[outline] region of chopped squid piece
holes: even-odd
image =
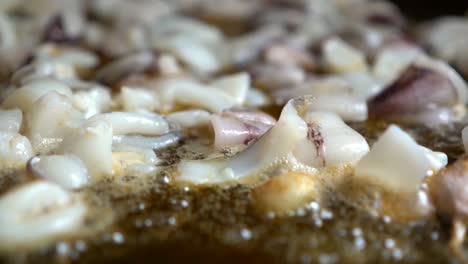
[[[77,76],[76,70],[70,65],[64,64],[48,61],[35,61],[30,64],[24,66],[17,70],[13,75],[11,79],[11,82],[16,85],[24,85],[42,78],[56,78],[57,80],[61,80],[66,81],[75,79]]]
[[[445,62],[438,60],[429,58],[429,57],[422,56],[415,59],[415,64],[418,65],[425,66],[434,71],[438,72],[446,77],[450,82],[455,90],[457,103],[463,105],[468,102],[468,87],[465,81],[457,72],[457,71]]]
[[[59,153],[70,154],[74,154],[85,163],[92,180],[98,179],[103,176],[112,175],[112,140],[113,132],[111,124],[104,120],[98,119],[96,120],[89,120],[80,127],[68,133],[64,139],[60,146]]]
[[[444,123],[458,118],[465,112],[462,106],[467,102],[467,88],[466,84],[456,72],[447,65],[441,62],[422,57],[418,57],[411,66],[404,71],[398,79],[369,102],[369,113],[375,116],[391,118],[397,118],[400,120],[414,122],[433,121],[430,123]]]
[[[84,118],[88,118],[95,115],[109,110],[111,103],[111,95],[109,90],[105,88],[99,86],[85,91],[80,91],[74,92],[72,100],[74,106],[83,113]]]
[[[462,138],[463,146],[464,144],[465,153],[468,153],[468,126],[466,126],[462,131]]]
[[[245,146],[254,142],[270,129],[277,122],[269,115],[262,112],[253,112],[238,110],[229,110],[224,112],[220,116],[214,115],[211,121],[215,136],[214,145],[219,150],[240,146]]]
[[[52,242],[66,235],[77,234],[83,225],[84,218],[87,212],[87,208],[83,201],[79,197],[72,194],[53,183],[42,181],[38,181],[18,187],[0,197],[0,232],[0,250],[12,250],[20,248],[28,248]]]
[[[430,194],[433,202],[438,212],[443,215],[448,216],[452,218],[452,236],[450,246],[455,250],[459,250],[465,240],[466,226],[468,219],[468,209],[466,205],[468,202],[468,192],[467,194],[466,189],[468,178],[468,161],[465,157],[458,160],[434,176],[433,184],[431,184]]]
[[[167,18],[163,18],[160,23],[157,27],[153,27],[151,32],[153,37],[161,38],[165,37],[169,35],[179,34],[189,36],[195,38],[199,41],[205,43],[215,43],[221,41],[223,37],[223,34],[218,28],[194,19],[184,16],[168,16]]]
[[[22,167],[33,154],[32,148],[29,139],[15,132],[4,131],[0,131],[0,169],[13,168]]]
[[[364,137],[344,123],[342,119],[336,114],[329,112],[312,111],[307,113],[304,118],[307,124],[308,130],[306,137],[300,140],[293,152],[294,156],[302,163],[317,168],[326,167],[349,163],[354,163],[360,160],[360,158],[367,154],[369,150],[369,146]],[[313,101],[310,106],[314,105]]]
[[[158,71],[161,75],[165,76],[181,74],[182,72],[181,66],[179,64],[176,58],[168,54],[161,54],[156,62]]]
[[[234,96],[228,91],[219,88],[198,83],[194,81],[186,80],[167,80],[158,84],[158,92],[161,104],[161,108],[163,112],[167,112],[174,108],[175,104],[179,104],[198,107],[216,113],[220,113],[224,110],[232,107],[238,105],[239,98]]]
[[[378,139],[372,147],[370,152],[360,160],[356,166],[354,176],[348,184],[356,187],[351,187],[350,200],[380,216],[389,216],[396,222],[405,222],[417,220],[427,217],[434,211],[428,197],[428,192],[422,188],[424,179],[436,173],[447,164],[447,157],[444,153],[434,152],[417,144],[411,137],[397,126],[391,125]]]
[[[364,54],[350,46],[343,41],[337,38],[333,38],[325,41],[323,48],[323,52],[324,62],[326,66],[331,72],[338,73],[356,72],[367,71],[368,66]]]
[[[248,91],[250,87],[250,78],[248,74],[243,72],[238,74],[228,75],[217,79],[210,84],[211,86],[219,88],[224,91],[229,95],[233,97],[234,101],[238,106],[244,103]]]
[[[296,97],[306,95],[313,95],[318,97],[322,96],[336,98],[347,98],[355,103],[359,104],[363,103],[368,99],[381,91],[383,87],[382,83],[366,72],[353,72],[349,73],[322,78],[311,78],[299,84],[292,87],[286,86],[273,92],[273,96],[278,104]],[[332,105],[328,107],[335,108],[340,108],[341,106]],[[330,111],[334,111],[332,108]]]
[[[178,143],[182,138],[181,133],[170,133],[157,137],[148,137],[133,135],[135,136],[129,135],[121,135],[113,136],[113,146],[123,145],[136,147],[138,148],[153,149],[155,150],[165,148]]]
[[[204,110],[186,110],[184,111],[180,111],[172,113],[166,116],[167,121],[169,122],[171,126],[175,126],[175,127],[184,129],[202,126],[209,124],[211,118],[211,114]]]
[[[134,165],[140,164],[146,164],[144,155],[140,154],[142,153],[135,152],[117,151],[119,152],[114,152],[112,153],[113,169],[113,173],[111,173],[115,176],[121,176],[126,175],[126,173],[128,168]]]
[[[364,100],[351,96],[347,95],[317,95],[314,104],[311,105],[310,109],[316,111],[326,111],[333,112],[339,115],[343,120],[348,121],[363,121],[367,120],[368,115],[367,104]]]
[[[124,78],[133,73],[143,72],[148,69],[152,66],[155,60],[155,56],[152,52],[148,51],[142,51],[137,53],[128,55],[120,59],[116,60],[103,68],[96,73],[96,80],[108,85],[113,85]]]
[[[354,90],[346,80],[339,78],[327,78],[329,79],[317,80],[311,80],[298,87],[290,89],[283,89],[279,90],[273,94],[278,103],[282,102],[287,99],[305,95],[313,95],[316,99],[312,105],[310,106],[311,110],[322,111],[328,111],[336,113],[342,118],[347,121],[362,121],[366,120],[368,116],[368,112],[365,93],[368,93],[368,91],[363,92]]]
[[[35,176],[54,182],[66,189],[78,189],[83,187],[88,184],[89,178],[87,169],[84,163],[75,155],[51,155],[49,156],[38,156],[30,159],[27,166],[29,172]]]
[[[264,26],[257,30],[253,32],[234,39],[229,43],[229,47],[226,51],[227,65],[242,65],[252,60],[257,57],[264,48],[270,43],[276,39],[284,35],[285,31],[281,26],[277,25],[272,25],[270,26]]]
[[[284,87],[295,86],[299,85],[306,81],[307,76],[305,71],[301,68],[294,65],[276,65],[263,64],[259,65],[255,65],[251,70],[251,73],[253,77],[255,84],[267,90],[274,90],[279,89]]]
[[[372,146],[371,151],[358,162],[355,173],[356,177],[363,178],[375,183],[387,189],[391,192],[413,194],[417,193],[424,178],[429,175],[435,172],[446,164],[447,157],[442,153],[433,153],[430,149],[423,148],[419,145],[405,132],[395,125],[391,125]]]
[[[443,17],[438,19],[427,26],[425,30],[423,30],[422,38],[430,47],[437,56],[445,60],[452,61],[459,55],[459,51],[466,49],[466,42],[468,39],[468,20],[464,17],[454,17]]]
[[[252,111],[237,109],[230,109],[223,112],[223,115],[229,117],[233,117],[243,121],[243,122],[251,124],[258,124],[260,123],[265,125],[269,127],[273,126],[276,122],[276,120],[271,116],[270,115],[263,112],[257,111]]]
[[[396,80],[401,73],[407,68],[408,68],[415,59],[423,53],[419,49],[406,47],[397,47],[393,48],[391,47],[383,50],[378,54],[375,63],[373,67],[373,74],[379,79],[388,84]]]
[[[248,90],[247,95],[245,102],[245,106],[249,108],[257,108],[266,106],[271,105],[272,101],[269,96],[260,90],[258,89],[252,88]]]
[[[134,87],[125,87],[125,86],[121,88],[120,99],[124,110],[129,112],[142,110],[149,111],[153,111],[159,108],[160,104],[156,95],[154,92],[147,89],[138,88]]]
[[[352,73],[347,73],[340,76],[347,84],[351,89],[351,94],[357,97],[362,99],[366,99],[366,100],[380,92],[384,87],[383,82],[377,79],[371,74],[367,72],[350,72]]]
[[[121,145],[113,145],[112,149],[113,153],[113,155],[116,153],[136,153],[141,156],[141,160],[145,163],[150,165],[154,165],[158,163],[159,161],[153,149],[136,147],[128,145],[124,145],[120,144]]]
[[[120,112],[113,112],[111,113],[107,113],[101,114],[94,116],[90,119],[91,121],[100,120],[106,121],[108,123],[112,126],[114,135],[138,134],[143,135],[161,135],[169,132],[169,126],[166,120],[162,116],[152,113],[142,113]]]
[[[221,64],[220,60],[213,50],[210,44],[201,42],[194,37],[186,35],[177,35],[173,36],[168,36],[159,39],[153,43],[153,46],[156,50],[172,54],[182,62],[189,66],[192,71],[202,74],[212,73],[221,69]]]
[[[42,61],[49,63],[56,63],[61,64],[70,65],[76,68],[93,68],[100,62],[97,56],[90,52],[85,50],[73,47],[68,47],[61,45],[60,46],[53,44],[45,44],[37,49],[34,55],[35,60]]]
[[[422,148],[425,155],[429,162],[431,169],[434,173],[436,173],[443,168],[448,164],[448,158],[446,154],[442,152],[433,151],[423,146],[419,146]]]
[[[274,212],[275,213],[285,213],[302,207],[312,200],[317,198],[319,195],[319,191],[317,185],[318,183],[314,176],[309,174],[293,172],[289,172],[284,174],[274,177],[262,185],[253,189],[252,194],[253,203],[256,209],[264,213]]]
[[[1,106],[8,109],[15,108],[19,108],[24,111],[28,111],[32,106],[35,101],[44,95],[49,92],[54,91],[67,97],[70,98],[72,97],[72,93],[69,87],[68,87],[63,83],[59,81],[52,79],[38,79],[12,91],[4,100]]]
[[[368,152],[368,145],[364,138],[345,124],[339,117],[331,113],[307,113],[309,106],[314,103],[312,97],[302,97],[289,101],[283,109],[278,121],[263,137],[243,151],[232,157],[201,160],[183,160],[178,167],[178,180],[198,184],[217,184],[225,182],[240,181],[260,172],[280,160],[287,159],[292,155],[298,159],[301,163],[318,167],[331,166],[343,163],[353,163]]]
[[[0,131],[17,132],[19,132],[20,129],[22,124],[23,116],[22,111],[18,109],[14,109],[10,110],[0,110]]]
[[[264,54],[265,59],[268,63],[279,64],[296,65],[310,70],[316,68],[316,63],[313,57],[305,50],[290,46],[286,45],[280,45],[276,44],[268,47],[265,49]]]
[[[80,126],[82,119],[81,113],[74,108],[69,98],[56,92],[52,91],[39,98],[30,108],[25,114],[26,128],[26,134],[30,139],[35,152],[48,152],[53,145],[48,144],[52,141],[62,140],[66,134],[72,129]]]

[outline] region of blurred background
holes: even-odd
[[[431,18],[435,16],[446,15],[462,15],[467,13],[468,7],[468,0],[428,0],[393,0],[393,2],[399,6],[402,10],[404,14],[410,17],[417,19],[427,19]]]

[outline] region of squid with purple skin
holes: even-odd
[[[420,56],[414,60],[412,64],[400,75],[398,79],[369,101],[369,114],[374,117],[392,119],[396,119],[402,121],[416,123],[435,124],[448,123],[458,119],[465,114],[465,104],[467,101],[467,86],[463,79],[449,66],[445,63]]]
[[[246,146],[254,142],[270,129],[276,122],[274,118],[265,113],[257,111],[252,111],[236,110],[234,109],[225,111],[220,115],[216,115],[212,117],[211,122],[215,136],[214,143],[215,148],[220,149],[225,149],[240,146]]]

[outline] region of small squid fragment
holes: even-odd
[[[363,121],[367,120],[368,114],[367,104],[364,100],[351,96],[342,94],[344,95],[320,95],[316,96],[316,100],[314,104],[311,105],[311,110],[320,111],[326,111],[333,112],[339,115],[343,120],[348,121]]]
[[[215,148],[221,150],[238,146],[246,146],[254,142],[270,129],[277,122],[271,116],[263,112],[259,112],[236,110],[228,110],[219,115],[212,116],[211,122],[214,133],[214,144]]]
[[[203,43],[215,43],[221,41],[223,37],[222,31],[218,28],[214,26],[192,18],[185,16],[167,16],[169,17],[162,18],[159,27],[153,27],[151,33],[154,38],[163,38],[169,35],[174,35],[176,34],[190,36]]]
[[[154,41],[153,46],[156,50],[169,53],[171,54],[185,64],[188,65],[191,70],[197,73],[202,74],[212,73],[221,69],[221,62],[211,45],[198,40],[194,37],[186,35],[178,35],[168,36],[170,35],[160,38],[156,41]]]
[[[178,180],[198,184],[217,184],[225,182],[247,180],[252,175],[257,174],[274,163],[283,159],[287,159],[291,156],[296,157],[300,163],[319,167],[323,167],[327,164],[332,165],[355,162],[368,151],[368,145],[364,138],[346,125],[339,117],[331,113],[322,113],[308,112],[308,108],[313,102],[313,97],[301,97],[289,101],[283,109],[280,117],[277,123],[255,143],[251,144],[248,148],[234,156],[226,158],[217,158],[202,160],[183,160],[178,167]],[[330,158],[329,162],[323,157]]]
[[[433,182],[431,182],[430,194],[433,202],[439,214],[450,217],[452,220],[452,236],[450,245],[454,251],[459,251],[465,239],[466,228],[466,224],[468,220],[468,192],[465,190],[468,183],[468,158],[463,158],[458,160],[434,176]]]
[[[305,82],[307,77],[306,72],[301,68],[294,65],[279,65],[261,64],[252,66],[250,70],[255,85],[270,91],[273,90],[280,89],[284,87],[297,86]],[[288,99],[295,98],[293,97]]]
[[[248,34],[243,35],[232,40],[229,44],[229,48],[225,52],[227,62],[225,63],[228,65],[242,65],[247,63],[251,61],[257,57],[267,45],[271,43],[276,39],[282,37],[285,33],[285,29],[278,25],[271,25],[269,26],[263,26],[255,31]]]
[[[371,151],[358,162],[355,173],[356,177],[366,178],[379,184],[395,192],[414,193],[418,191],[423,180],[431,172],[433,168],[441,168],[429,159],[432,158],[445,166],[447,161],[447,156],[442,153],[437,153],[433,155],[431,150],[424,148],[417,144],[411,136],[395,125],[391,125],[387,129],[372,146]],[[438,159],[439,155],[443,157]]]
[[[26,113],[25,119],[26,121],[26,135],[30,138],[33,148],[37,152],[47,152],[53,149],[54,145],[49,143],[62,141],[67,132],[81,125],[82,119],[81,113],[73,107],[71,100],[67,97],[56,92],[52,91],[39,98],[30,108]]]
[[[129,111],[131,112],[143,110],[148,111],[153,111],[159,108],[159,102],[157,97],[154,92],[147,89],[138,88],[134,87],[130,87],[124,86],[121,90],[120,96],[120,100],[125,111]]]
[[[170,124],[170,125],[175,127],[184,129],[203,126],[208,125],[210,121],[211,115],[210,113],[204,110],[186,110],[184,111],[180,111],[174,112],[166,116],[166,118]]]
[[[21,167],[25,165],[28,160],[33,154],[32,147],[30,142],[27,137],[25,137],[15,132],[4,131],[0,131],[0,169],[13,168]]]
[[[313,57],[305,50],[298,47],[294,47],[293,45],[281,44],[275,44],[268,47],[264,50],[264,58],[267,63],[288,65],[296,65],[306,69],[311,70],[316,67],[316,63]]]
[[[75,155],[52,155],[48,156],[37,156],[30,159],[27,166],[28,172],[37,177],[54,182],[66,189],[78,189],[87,185],[89,181],[88,171],[84,163]]]
[[[403,71],[410,66],[415,59],[423,53],[419,49],[407,47],[396,47],[394,48],[390,47],[383,50],[377,55],[373,68],[373,73],[377,78],[381,80],[387,84],[394,82]]]
[[[465,17],[459,16],[448,16],[439,18],[422,28],[422,39],[438,57],[448,61],[454,61],[466,47],[466,42],[468,38],[468,21]]]
[[[368,68],[365,56],[364,54],[350,46],[343,41],[337,38],[331,38],[324,43],[323,50],[324,63],[328,70],[335,73],[359,72],[363,71],[367,71]]]
[[[419,57],[402,73],[398,79],[379,94],[370,100],[369,105],[369,113],[374,116],[379,117],[393,118],[404,121],[413,122],[417,122],[446,123],[458,118],[465,112],[463,106],[467,100],[467,88],[466,84],[460,76],[452,69],[447,65],[442,62],[433,60],[423,57]]]
[[[88,118],[95,115],[106,111],[110,108],[111,102],[111,95],[109,90],[103,87],[98,86],[85,91],[80,91],[74,92],[72,100],[74,107],[83,113],[84,118]]]
[[[252,190],[252,199],[254,207],[261,212],[266,213],[273,212],[277,214],[286,213],[290,211],[298,209],[319,196],[319,191],[317,185],[318,183],[314,176],[308,174],[296,172],[288,172],[272,178],[262,185]]]
[[[143,162],[147,164],[154,165],[158,163],[160,161],[156,155],[156,154],[153,149],[148,148],[134,147],[134,146],[119,144],[121,145],[113,145],[112,149],[113,153],[119,152],[136,153],[141,156],[142,163]]]
[[[104,120],[96,119],[98,120],[89,120],[80,127],[72,131],[65,136],[63,141],[60,146],[59,153],[70,154],[74,154],[85,163],[92,180],[98,179],[103,176],[112,175],[112,142],[113,130],[111,124]]]
[[[24,85],[31,82],[35,81],[39,79],[48,78],[54,78],[65,81],[74,79],[78,76],[75,70],[71,65],[57,63],[50,61],[34,61],[22,67],[15,71],[11,78],[11,83],[18,85]]]
[[[72,93],[69,87],[63,83],[59,81],[52,79],[38,79],[12,91],[4,100],[1,106],[8,109],[13,108],[19,108],[24,111],[28,111],[31,107],[35,101],[50,91],[54,91],[70,98],[72,97]]]
[[[16,132],[20,132],[19,131],[21,127],[23,118],[23,114],[21,110],[17,109],[13,109],[11,110],[0,110],[0,131]]]
[[[77,69],[89,69],[94,67],[100,62],[97,56],[85,50],[74,47],[69,47],[61,45],[49,44],[45,44],[37,49],[34,55],[35,60],[39,61],[43,61],[49,63],[56,63],[62,65],[69,65]]]
[[[129,175],[128,173],[136,172],[140,175],[142,175],[153,172],[157,169],[154,164],[157,160],[153,150],[146,149],[142,149],[138,150],[134,148],[127,148],[119,147],[120,151],[115,151],[112,153],[113,165],[113,176],[122,176]]]
[[[242,91],[243,87],[230,87],[229,89],[225,89],[218,87],[214,87],[210,85],[201,84],[190,80],[177,80],[168,80],[158,83],[157,88],[161,104],[161,110],[164,112],[168,112],[174,108],[178,104],[200,108],[216,113],[220,113],[224,110],[239,105],[239,95],[247,93]]]
[[[228,94],[233,97],[235,104],[240,105],[244,103],[248,91],[250,87],[250,78],[248,74],[244,72],[240,73],[224,76],[213,81],[210,85],[218,88],[224,91]]]
[[[387,215],[391,217],[396,221],[409,221],[421,218],[427,216],[432,210],[427,198],[427,193],[421,190],[421,185],[426,177],[438,172],[443,167],[447,164],[447,157],[444,153],[434,152],[417,144],[411,137],[397,126],[391,125],[379,138],[372,147],[370,152],[360,160],[356,166],[353,181],[358,182],[359,193],[365,195],[359,199],[354,197],[357,203],[374,211],[380,215]]]
[[[128,55],[109,64],[97,72],[96,76],[96,80],[107,85],[113,85],[133,73],[143,72],[148,69],[154,64],[155,60],[155,56],[152,52],[148,51],[140,51],[140,52],[133,54]]]
[[[264,92],[260,90],[255,88],[252,88],[248,90],[247,95],[245,101],[245,106],[249,108],[257,108],[264,107],[270,105],[271,105],[272,101],[270,97]]]
[[[93,116],[89,121],[101,120],[105,121],[112,126],[114,135],[138,134],[141,135],[161,135],[169,132],[169,126],[166,120],[162,116],[152,113],[142,113],[120,112],[114,112],[110,113],[106,113]]]
[[[153,149],[155,150],[165,148],[177,144],[182,138],[181,133],[168,133],[162,136],[154,137],[148,137],[137,135],[119,135],[113,136],[113,145],[116,146],[122,145],[148,149]]]
[[[334,112],[341,116],[345,121],[362,121],[366,120],[368,115],[367,104],[367,99],[380,91],[382,86],[379,81],[374,79],[370,74],[362,72],[354,72],[337,76],[322,78],[311,78],[300,84],[292,87],[286,86],[273,92],[272,96],[274,97],[277,103],[282,103],[296,97],[306,95],[314,95],[317,99],[315,104],[311,105],[311,108],[318,111],[327,111]]]
[[[244,103],[245,98],[250,87],[250,78],[248,74],[244,72],[239,73],[225,76],[224,76],[213,81],[210,85],[214,87],[218,87],[220,89],[224,91],[228,94],[234,99],[236,104],[240,105]]]
[[[367,154],[369,150],[368,144],[364,137],[344,123],[342,119],[335,113],[329,112],[310,111],[305,115],[304,119],[307,124],[308,129],[306,137],[300,140],[293,152],[295,157],[302,163],[315,168],[321,168],[343,164],[351,163],[352,164],[360,160],[363,156]]]
[[[0,235],[0,250],[14,250],[20,248],[30,248],[49,243],[66,236],[77,235],[84,223],[83,222],[87,211],[87,207],[81,199],[57,185],[53,183],[42,181],[36,181],[21,186],[3,195],[0,199]]]

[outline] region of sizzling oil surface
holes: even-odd
[[[357,263],[391,263],[399,261],[407,263],[439,263],[454,260],[447,247],[449,235],[448,228],[435,218],[409,224],[394,223],[390,218],[375,218],[367,212],[353,207],[336,197],[322,208],[316,203],[312,202],[306,207],[286,216],[260,215],[251,207],[251,196],[249,187],[237,186],[225,189],[219,188],[196,188],[185,186],[174,186],[163,172],[147,178],[125,177],[115,183],[103,182],[86,191],[85,195],[97,211],[112,208],[115,224],[90,237],[73,240],[64,240],[36,251],[3,257],[6,262],[63,263],[92,263],[129,262],[146,263],[183,261],[213,263],[217,262],[236,263],[240,261],[248,263],[268,261],[272,262]],[[421,143],[436,150],[447,152],[451,160],[461,155],[463,151],[459,134],[461,124],[449,127],[437,128],[417,128],[405,127]],[[387,127],[387,123],[369,121],[351,125],[365,136],[371,142]],[[15,180],[6,180],[0,185],[13,185],[23,180],[20,176]]]

